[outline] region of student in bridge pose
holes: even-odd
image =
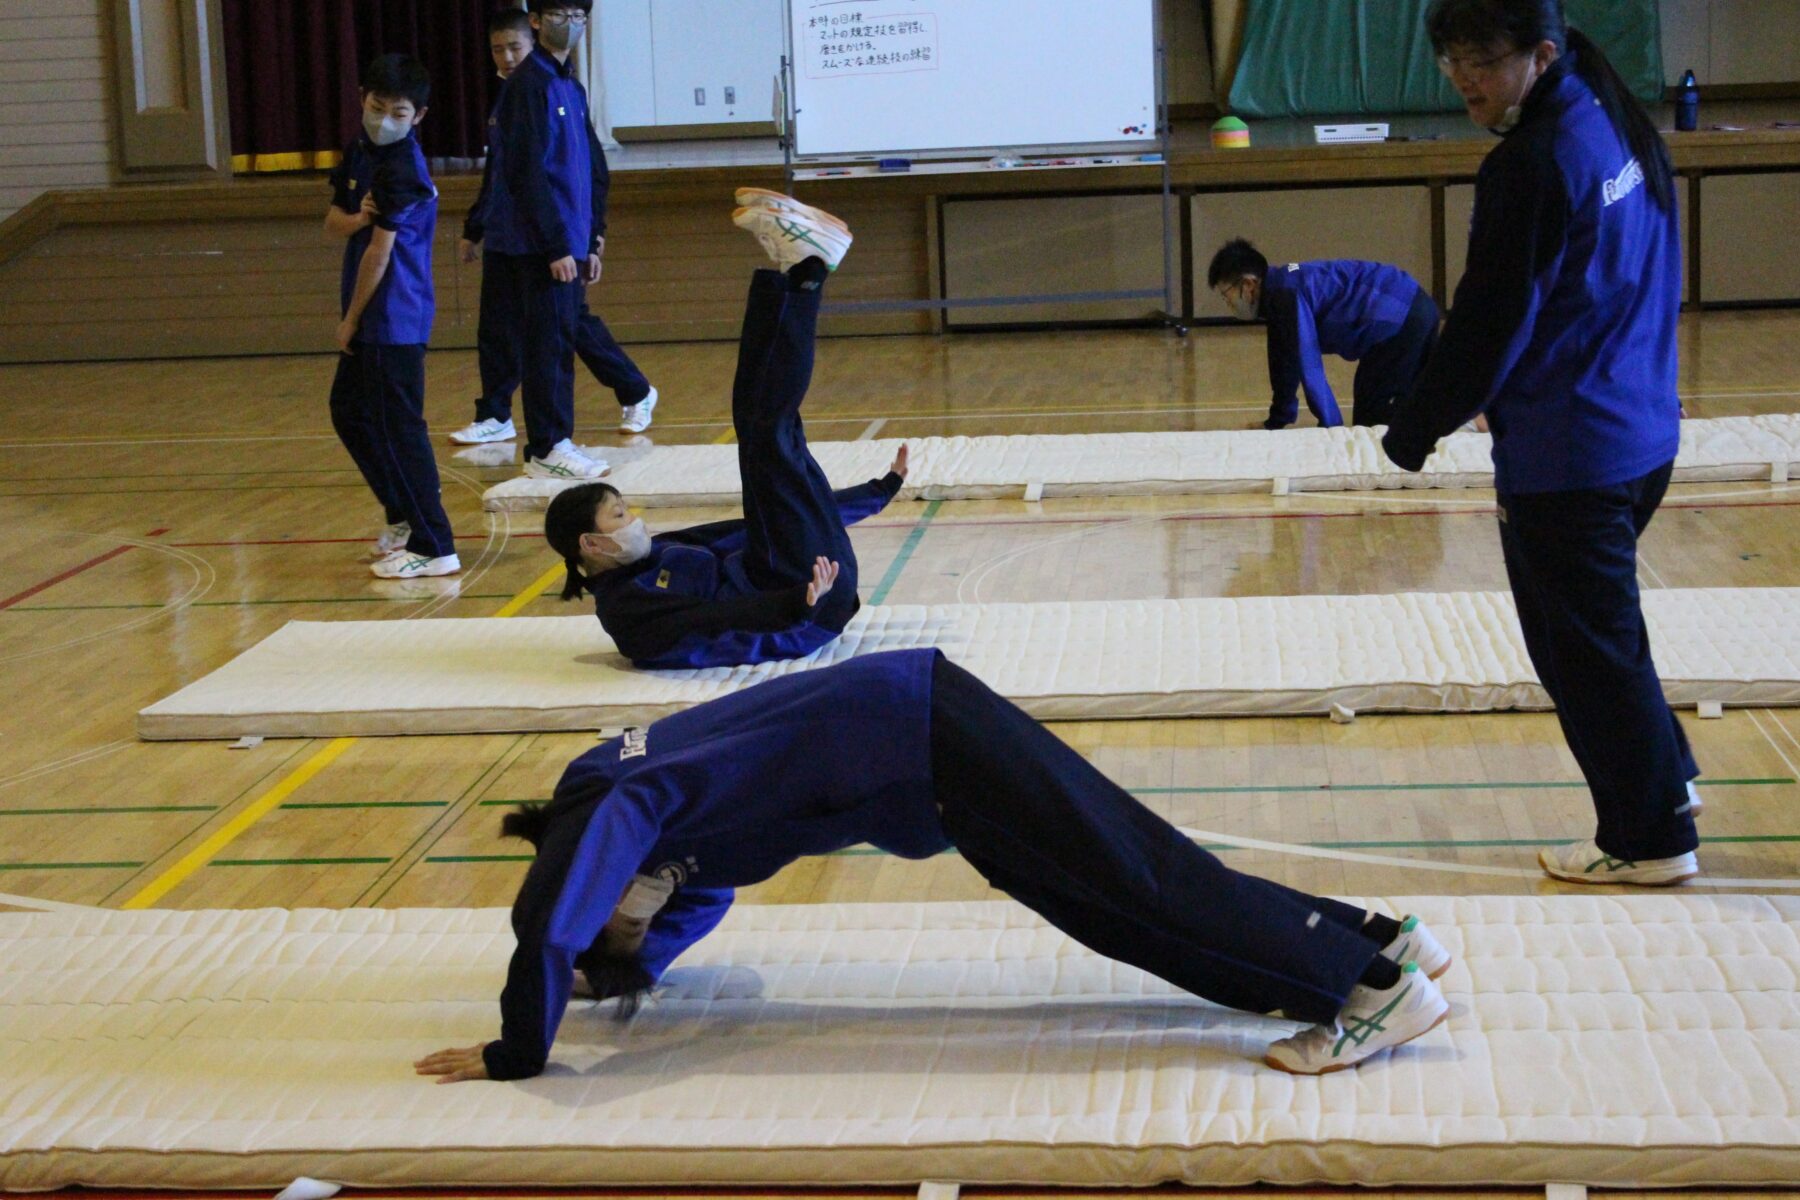
[[[1502,136],[1480,169],[1466,272],[1436,352],[1411,395],[1398,406],[1383,446],[1396,465],[1416,472],[1443,435],[1485,411],[1493,433],[1502,548],[1528,650],[1592,794],[1598,817],[1595,837],[1541,852],[1540,863],[1552,877],[1578,883],[1672,885],[1697,875],[1697,765],[1661,687],[1640,605],[1636,546],[1667,491],[1679,442],[1677,322],[1681,298],[1681,249],[1671,158],[1651,118],[1596,45],[1566,23],[1561,0],[1437,0],[1428,14],[1428,34],[1472,119]]]
[[[1450,955],[1416,917],[1395,919],[1233,871],[1133,798],[1031,717],[931,649],[874,654],[776,679],[674,715],[588,751],[569,766],[548,805],[522,805],[501,828],[537,847],[511,915],[517,942],[502,997],[499,1039],[426,1056],[414,1068],[441,1081],[526,1079],[543,1071],[580,970],[595,995],[630,1009],[680,954],[719,925],[739,888],[768,879],[791,861],[867,842],[904,858],[924,859],[954,847],[986,879],[1091,949],[1225,1006],[1311,1025],[1269,1047],[1265,1062],[1287,1072],[1317,1074],[1344,1069],[1420,1036],[1444,1020],[1449,1007],[1433,980],[1450,968]]]
[[[881,511],[900,489],[908,469],[904,447],[886,477],[834,494],[808,448],[799,410],[810,383],[821,288],[853,241],[842,221],[787,197],[746,188],[733,222],[757,236],[781,270],[758,270],[750,288],[732,400],[745,518],[651,536],[610,484],[586,484],[564,490],[553,499],[545,518],[546,539],[568,567],[564,599],[590,593],[603,626],[624,655],[643,668],[737,665],[806,656],[837,637],[858,609],[857,562],[845,527]]]

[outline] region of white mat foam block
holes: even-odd
[[[1487,434],[1463,433],[1446,438],[1420,474],[1405,473],[1387,460],[1375,430],[1347,427],[1319,429],[924,438],[908,440],[912,463],[903,499],[1015,498],[1041,486],[1041,497],[1267,492],[1284,480],[1287,492],[1337,492],[1411,488],[1465,489],[1493,485],[1492,440]],[[1683,421],[1677,481],[1769,480],[1800,458],[1800,414]],[[606,478],[637,506],[736,505],[742,494],[735,446],[684,445],[660,447],[640,459],[620,465]],[[814,455],[835,487],[851,486],[884,474],[901,442],[814,443]],[[483,503],[488,511],[537,511],[570,483],[519,478],[489,488]]]
[[[0,1188],[116,1187],[275,1188],[301,1175],[357,1185],[915,1185],[923,1179],[1046,1185],[1274,1184],[1715,1186],[1792,1183],[1800,1168],[1800,899],[1733,896],[1394,899],[1383,908],[1421,913],[1459,959],[1442,983],[1454,1009],[1447,1025],[1386,1059],[1326,1078],[1292,1078],[1259,1065],[1266,1044],[1293,1026],[1216,1009],[1139,972],[1097,957],[1011,903],[741,907],[669,973],[661,995],[628,1026],[578,1003],[564,1022],[549,1072],[532,1082],[436,1085],[410,1072],[417,1056],[494,1037],[511,938],[505,910],[164,912],[0,915]]]
[[[139,714],[139,734],[150,739],[423,734],[596,729],[651,720],[763,680],[879,651],[933,645],[1042,720],[1328,713],[1335,704],[1354,711],[1479,711],[1546,706],[1522,643],[1510,597],[1497,592],[1386,596],[1328,596],[1114,602],[866,607],[837,642],[805,660],[740,668],[647,672],[630,668],[591,616],[494,620],[292,623],[227,665]],[[1644,604],[1667,693],[1676,704],[1786,705],[1800,703],[1800,588],[1646,591]]]

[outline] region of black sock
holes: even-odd
[[[1401,976],[1401,967],[1383,955],[1377,954],[1362,974],[1359,981],[1363,985],[1379,990],[1385,990],[1398,984]]]
[[[791,289],[798,291],[818,291],[831,273],[829,268],[822,258],[810,256],[787,271]]]
[[[1379,946],[1384,948],[1392,944],[1399,936],[1401,932],[1400,922],[1387,916],[1371,912],[1367,918],[1361,930],[1364,936],[1375,942]]]

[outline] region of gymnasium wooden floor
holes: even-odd
[[[0,441],[0,684],[11,699],[0,719],[0,893],[102,906],[506,906],[525,867],[519,847],[494,837],[504,805],[549,794],[565,762],[594,743],[580,734],[271,743],[240,751],[216,743],[141,745],[132,737],[135,711],[223,663],[289,620],[419,619],[572,612],[541,591],[556,578],[533,516],[488,524],[478,494],[516,469],[459,461],[441,441],[446,493],[467,569],[459,580],[381,586],[358,562],[379,516],[328,427],[326,400],[332,357],[0,369],[12,423]],[[1056,730],[1150,805],[1183,825],[1262,844],[1221,850],[1230,862],[1307,889],[1347,895],[1545,891],[1534,848],[1590,831],[1590,804],[1550,716],[1366,717],[1350,727],[1297,719],[1071,724]],[[1489,494],[901,504],[855,531],[867,599],[906,602],[1377,592],[1505,587]],[[808,409],[813,437],[1235,428],[1258,419],[1266,392],[1259,330],[1200,330],[1186,342],[1154,332],[841,340],[825,343]],[[1800,713],[1732,710],[1723,721],[1688,723],[1709,780],[1702,863],[1713,876],[1800,884]],[[1800,485],[1680,486],[1644,543],[1645,586],[1800,586]],[[1684,322],[1684,388],[1692,416],[1794,411],[1800,403],[1800,312],[1690,315]],[[744,899],[788,903],[976,898],[989,889],[955,856],[916,865],[853,850],[795,866]],[[724,439],[734,346],[646,346],[639,357],[665,396],[653,437],[662,443]],[[430,357],[430,419],[440,434],[464,422],[476,386],[473,354],[447,351]],[[579,411],[587,444],[614,445],[612,401],[583,378]],[[720,511],[655,511],[653,525],[717,518]]]

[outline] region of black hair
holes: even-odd
[[[601,505],[620,494],[616,488],[604,483],[591,483],[565,489],[552,500],[545,514],[545,537],[551,548],[562,557],[568,572],[562,596],[565,601],[573,599],[581,594],[587,578],[583,571],[580,541],[582,535],[595,532],[596,515]]]
[[[540,850],[549,822],[548,807],[540,803],[521,802],[513,811],[504,814],[501,823],[501,837],[506,838],[515,838],[527,841]]]
[[[593,6],[593,0],[535,0],[535,11],[547,10],[578,9],[585,14],[591,14]]]
[[[1588,36],[1567,24],[1562,0],[1435,0],[1427,15],[1427,31],[1435,51],[1442,54],[1451,46],[1490,47],[1500,43],[1523,53],[1548,40],[1560,51],[1575,53],[1575,69],[1596,95],[1612,123],[1644,171],[1648,185],[1659,207],[1667,213],[1675,203],[1674,168],[1668,147],[1650,115],[1602,51]]]
[[[1208,289],[1216,289],[1222,284],[1234,284],[1244,278],[1252,276],[1261,279],[1267,277],[1268,259],[1246,239],[1239,237],[1227,242],[1214,257],[1208,271]]]
[[[386,99],[406,99],[418,109],[427,108],[431,97],[431,81],[429,72],[422,62],[411,55],[389,54],[378,57],[369,64],[362,81],[362,91]]]
[[[602,934],[589,949],[576,957],[573,964],[585,976],[597,1001],[616,999],[615,1019],[623,1021],[632,1017],[639,1009],[643,1000],[653,989],[653,980],[635,956],[621,957],[608,954],[601,948]]]
[[[499,33],[522,31],[530,35],[535,35],[530,20],[530,13],[523,8],[503,8],[491,13],[487,23],[487,31],[490,38]]]

